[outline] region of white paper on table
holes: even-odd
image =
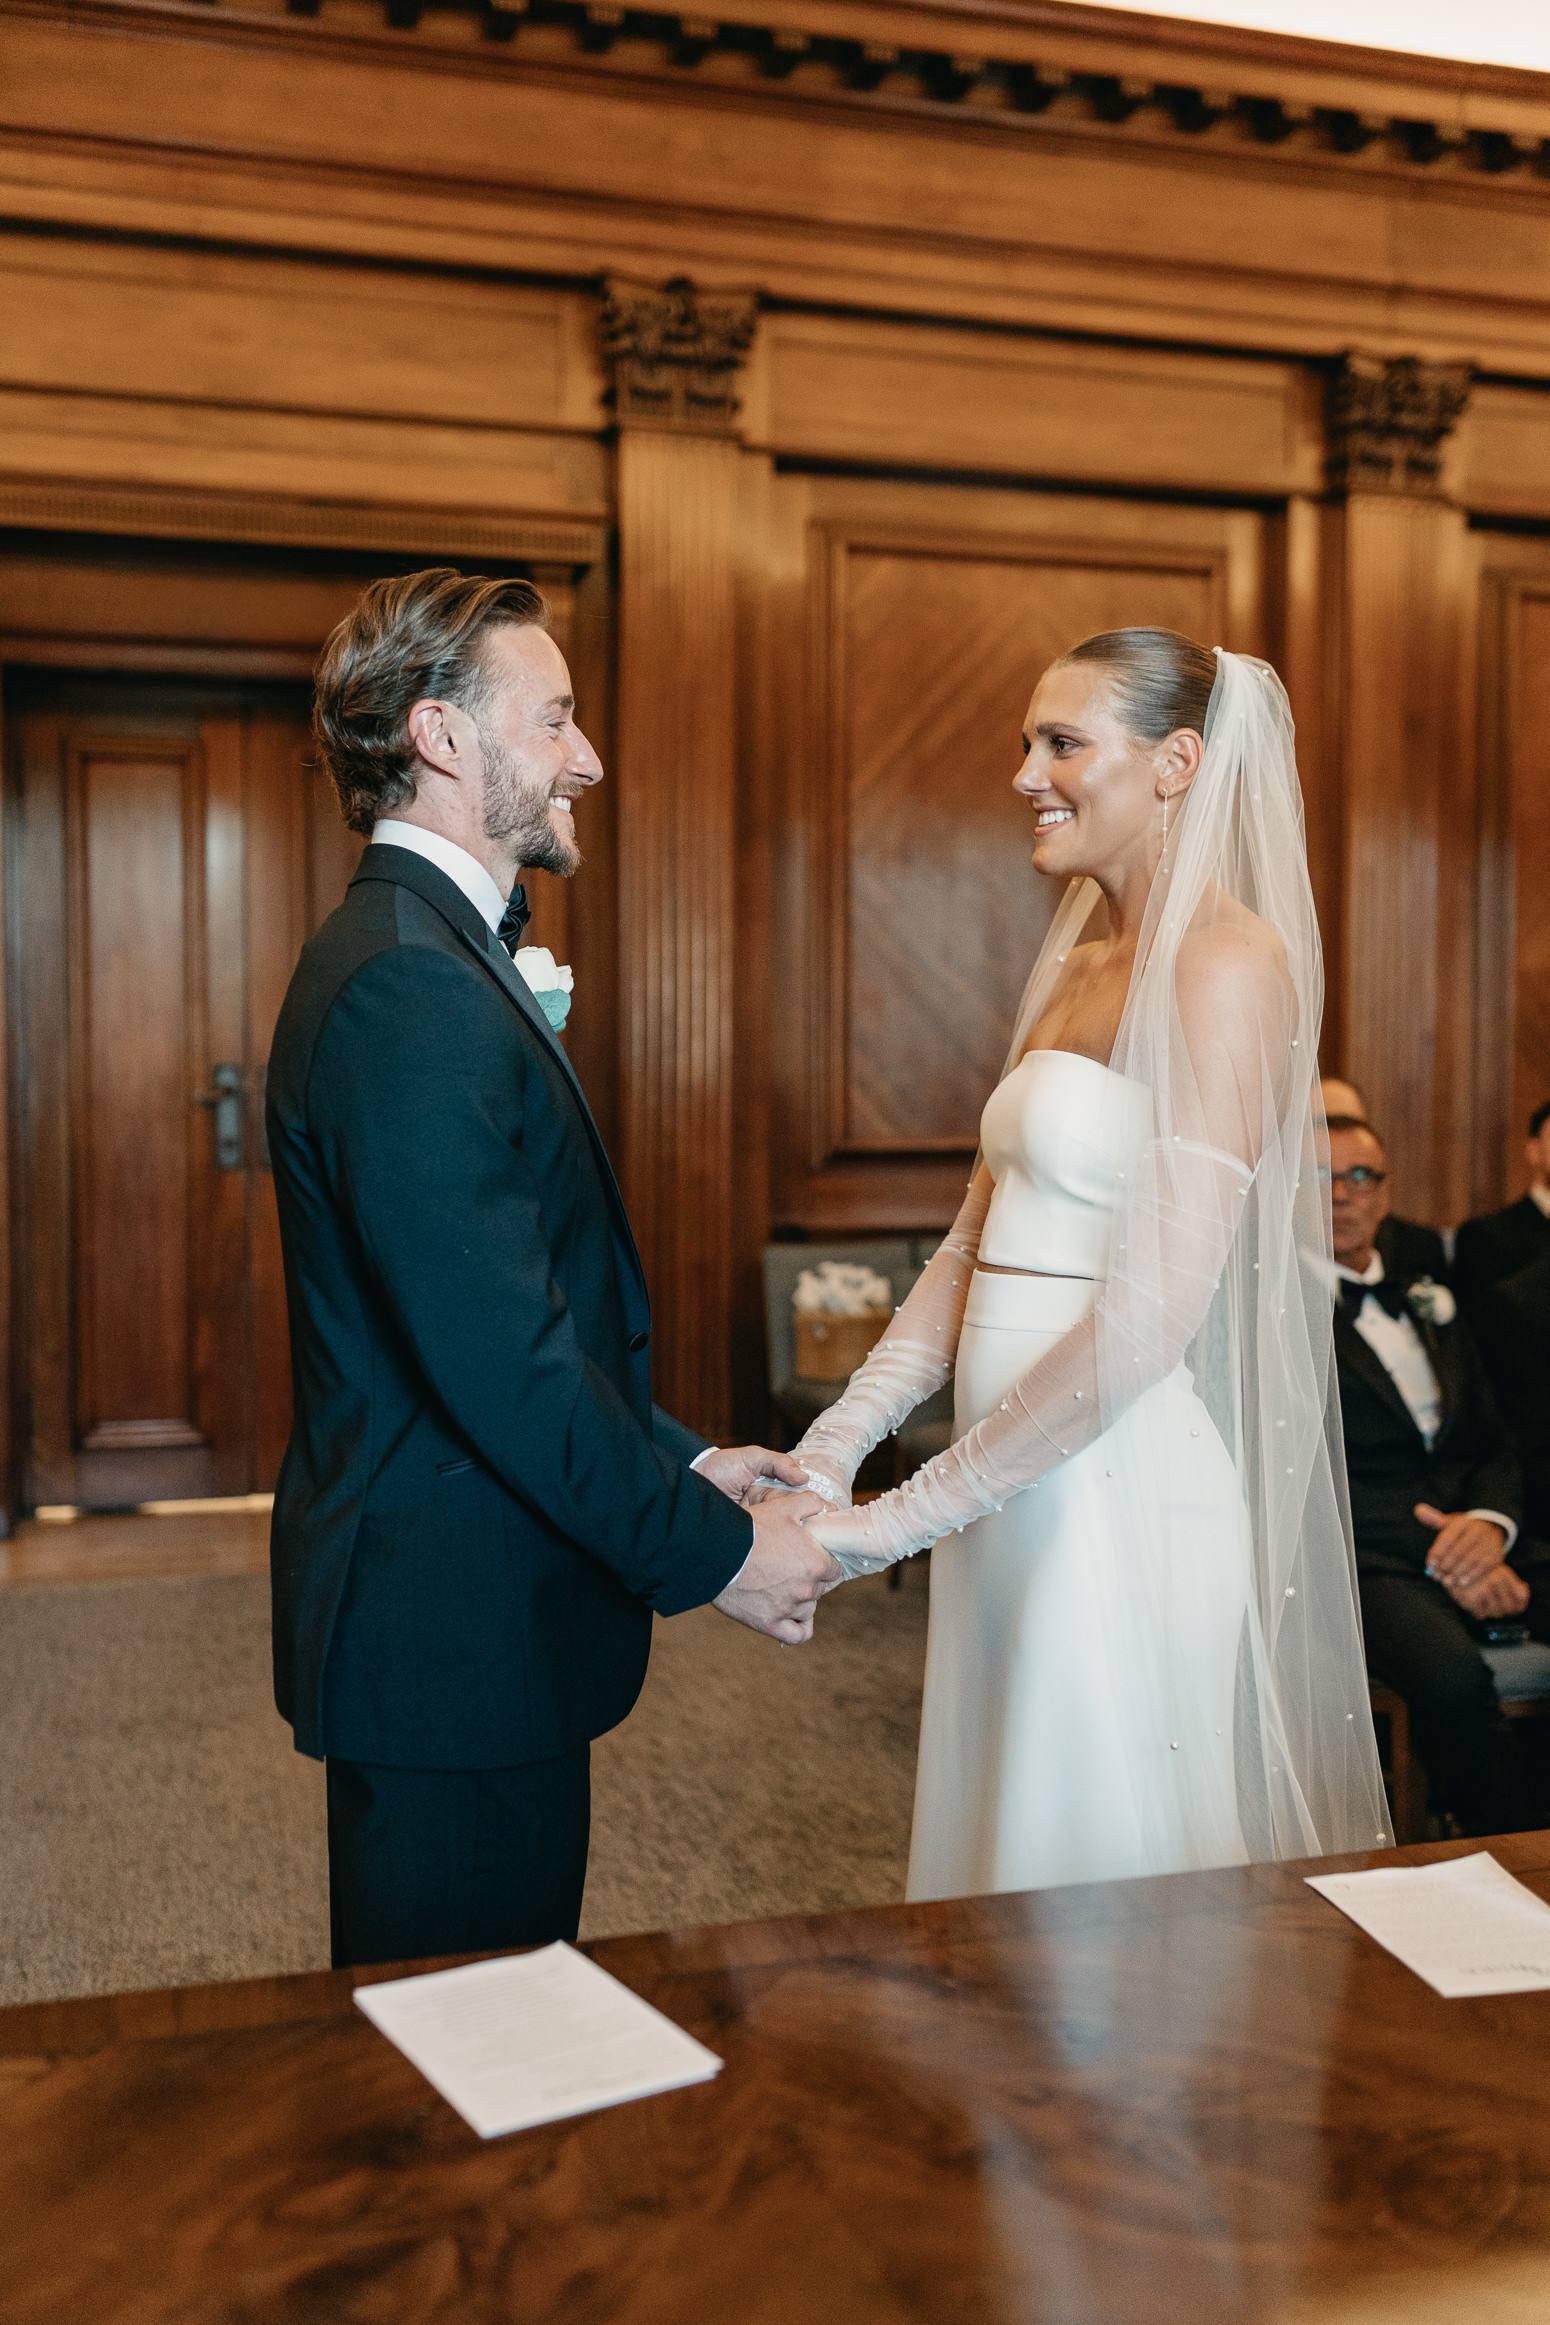
[[[1487,1851],[1429,1865],[1307,1877],[1308,1883],[1445,1998],[1550,1989],[1550,1907],[1503,1868]]]
[[[605,1971],[562,1941],[537,1951],[358,1988],[355,2002],[482,2138],[487,2138],[711,2079],[723,2061]]]

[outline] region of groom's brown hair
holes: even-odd
[[[408,731],[408,714],[421,699],[438,698],[455,703],[478,723],[487,705],[492,683],[483,649],[491,632],[505,626],[549,626],[549,609],[541,593],[526,580],[467,576],[452,568],[433,568],[373,582],[328,638],[315,673],[314,733],[348,827],[368,838],[375,822],[411,801],[417,788],[416,755]]]

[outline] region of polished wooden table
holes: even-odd
[[[0,2319],[16,2325],[692,2325],[1079,2325],[1504,2321],[1550,2317],[1550,1994],[1444,2002],[1283,1868],[1260,1868],[606,1941],[589,1950],[726,2060],[717,2082],[484,2144],[355,2009],[344,1972],[0,2011]],[[1550,1896],[1550,1833],[1490,1843],[1502,1862]],[[1480,1843],[1336,1862],[1423,1861]]]

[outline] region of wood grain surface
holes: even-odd
[[[1248,1869],[607,1941],[594,1957],[718,2052],[726,2066],[715,2083],[483,2145],[352,2006],[349,1972],[39,2006],[0,2013],[0,2214],[8,2223],[0,2309],[5,2325],[433,2325],[501,2319],[557,2325],[904,2325],[1241,2324],[1397,2315],[1431,2319],[1508,2315],[1489,2298],[1505,2273],[1530,2304],[1550,2298],[1550,2166],[1542,2133],[1550,1995],[1444,2002],[1305,1887],[1298,1867]],[[1550,1835],[1520,1835],[1491,1845],[1539,1893],[1550,1892]],[[1400,1852],[1410,1862],[1461,1853],[1459,1844]]]
[[[738,448],[730,438],[629,427],[622,432],[618,462],[621,535],[618,788],[620,965],[623,1008],[621,1174],[653,1304],[653,1394],[670,1412],[719,1439],[729,1420],[726,1321],[730,1296],[733,1191],[728,1170],[732,1118],[734,961],[737,936],[736,785],[738,773],[735,572]]]

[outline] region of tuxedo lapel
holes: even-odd
[[[612,1198],[621,1234],[643,1286],[644,1273],[616,1177],[577,1076],[565,1052],[526,981],[482,918],[478,933],[460,927],[459,934],[472,953],[507,994],[532,1031],[559,1065],[571,1088],[587,1128],[603,1180]]]
[[[1440,1443],[1458,1414],[1463,1400],[1464,1385],[1456,1330],[1440,1330],[1426,1319],[1416,1318],[1416,1327],[1421,1336],[1438,1382],[1441,1410],[1436,1442]]]
[[[470,949],[508,994],[564,1072],[579,1100],[586,1106],[585,1097],[568,1057],[527,981],[488,926],[481,920],[477,933],[461,927],[458,932]]]
[[[368,846],[351,885],[366,879],[409,888],[437,911],[484,970],[494,979],[567,1080],[591,1141],[603,1181],[611,1197],[621,1238],[643,1288],[644,1273],[615,1173],[574,1068],[527,983],[478,910],[446,874],[415,852],[386,845]]]
[[[1414,1418],[1388,1371],[1356,1326],[1343,1303],[1337,1303],[1334,1320],[1334,1337],[1340,1361],[1369,1385],[1409,1429],[1419,1437]]]

